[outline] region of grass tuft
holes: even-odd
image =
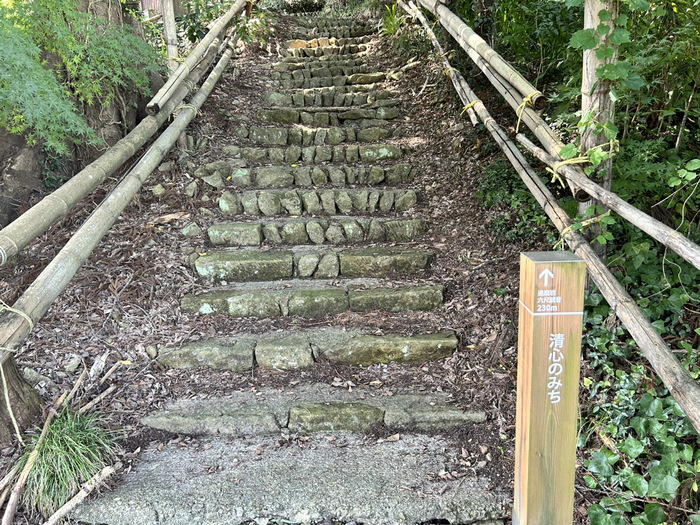
[[[110,459],[114,457],[116,446],[117,433],[104,429],[102,418],[95,414],[78,414],[65,409],[52,423],[44,440],[39,444],[37,458],[28,478],[24,493],[24,503],[27,508],[37,511],[45,517],[50,516],[79,491],[82,485],[100,471]],[[19,468],[23,468],[38,438],[38,434],[33,439],[29,449],[19,460]]]

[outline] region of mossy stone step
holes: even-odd
[[[311,125],[319,127],[346,125],[352,124],[361,127],[374,127],[387,125],[400,114],[399,108],[390,104],[374,104],[370,106],[329,108],[323,107],[304,107],[303,111],[293,107],[289,108],[279,107],[259,110],[256,115],[259,120],[270,123],[285,124],[298,124]]]
[[[376,425],[383,424],[390,429],[428,431],[452,429],[485,421],[485,414],[480,411],[462,410],[448,403],[447,396],[438,394],[424,395],[400,394],[389,395],[381,390],[373,390],[357,387],[351,392],[324,384],[313,384],[283,391],[261,388],[254,391],[233,392],[228,398],[176,400],[161,410],[143,418],[142,423],[153,428],[180,434],[211,435],[259,435],[293,432],[307,434],[338,431],[367,432]]]
[[[263,164],[283,164],[287,163],[324,164],[332,163],[336,164],[361,162],[366,163],[393,161],[401,159],[404,155],[403,149],[399,145],[382,143],[380,144],[344,145],[328,146],[312,146],[304,147],[294,146],[287,148],[270,147],[266,148],[254,147],[245,147],[240,150],[241,157],[250,163]]]
[[[417,249],[406,249],[393,247],[357,248],[338,250],[309,247],[304,247],[294,250],[269,250],[265,251],[245,249],[208,253],[197,258],[193,265],[199,276],[218,281],[246,282],[255,281],[269,281],[297,277],[314,277],[321,278],[346,277],[350,278],[387,276],[394,274],[411,274],[429,267],[434,258],[433,252]],[[300,241],[308,237],[304,223],[292,223],[298,226],[297,231],[290,233]]]
[[[287,40],[285,46],[288,50],[293,49],[304,49],[324,47],[339,47],[356,44],[365,44],[371,41],[371,36],[361,36],[359,37],[342,38],[332,37],[320,37],[306,40],[300,39]]]
[[[245,168],[237,167],[224,161],[218,161],[198,168],[194,175],[213,187],[220,189],[224,187],[247,188],[287,188],[291,186],[304,187],[317,187],[331,184],[336,187],[348,184],[357,184],[375,186],[382,184],[399,185],[413,180],[416,171],[410,164],[402,163],[387,167],[348,165],[341,166],[327,165],[315,166],[283,165]],[[289,155],[289,159],[295,158],[297,155]],[[230,199],[227,195],[225,200]]]
[[[367,280],[347,281],[340,284],[320,281],[292,281],[257,283],[248,283],[231,288],[221,289],[202,293],[197,295],[189,294],[182,298],[181,305],[185,311],[203,314],[222,314],[237,317],[268,317],[297,316],[309,318],[316,318],[339,314],[347,311],[364,312],[381,309],[391,311],[432,310],[442,305],[444,288],[442,285],[399,285],[388,288],[382,285],[382,281]]]
[[[363,142],[364,143],[379,142],[392,136],[392,130],[379,127],[370,127],[358,129],[337,127],[323,128],[304,127],[300,128],[274,127],[248,126],[240,126],[235,133],[241,138],[253,143],[268,146],[283,146],[292,145],[304,147],[315,146],[335,146],[345,143]],[[295,156],[290,151],[289,157]],[[300,154],[302,158],[304,153],[302,150]],[[285,152],[285,160],[287,157],[287,152]]]
[[[273,71],[292,71],[298,69],[313,69],[327,67],[336,67],[355,66],[366,65],[366,60],[365,56],[361,55],[347,58],[331,56],[332,57],[286,57],[271,66]]]
[[[224,214],[234,215],[243,214],[251,216],[269,216],[290,215],[299,216],[303,214],[314,215],[348,215],[358,213],[374,213],[378,211],[384,213],[408,211],[417,203],[417,196],[415,190],[392,190],[329,189],[325,190],[255,190],[238,193],[224,192],[217,203]]]
[[[413,242],[428,231],[427,223],[421,219],[376,219],[345,217],[335,217],[327,219],[293,219],[282,221],[258,221],[221,223],[210,226],[207,231],[211,243],[218,246],[258,246],[265,242],[272,244],[314,244],[319,245],[370,242]]]
[[[328,87],[336,87],[366,85],[373,85],[377,83],[382,82],[386,79],[386,73],[355,73],[351,75],[338,75],[330,77],[322,76],[311,76],[311,78],[305,78],[303,72],[307,70],[298,70],[297,78],[292,74],[282,76],[282,73],[276,72],[271,75],[271,80],[276,81],[281,89],[302,89]]]
[[[357,84],[361,85],[382,82],[386,77],[385,73],[374,72],[370,66],[363,65],[357,66],[350,66],[324,67],[313,69],[298,69],[291,71],[278,71],[271,73],[270,77],[272,81],[290,80],[330,79],[335,83],[331,85],[338,85],[334,82],[340,77],[345,79],[340,85],[352,85]]]
[[[378,101],[390,99],[395,95],[390,91],[377,89],[375,84],[366,84],[368,85],[316,88],[268,93],[263,96],[263,102],[269,106],[286,107],[337,107],[360,106],[367,104],[374,104]],[[393,102],[382,102],[373,107],[378,107],[382,105],[397,105]]]
[[[300,48],[287,47],[286,49],[280,49],[280,55],[284,57],[310,57],[333,56],[340,56],[355,55],[368,52],[369,47],[369,43],[346,43],[348,44],[310,47]],[[356,39],[340,39],[343,40],[362,40],[368,37],[359,37]],[[326,40],[324,37],[320,40]],[[304,42],[302,41],[294,41],[297,42]],[[334,38],[328,39],[333,40]]]
[[[230,337],[187,343],[176,349],[171,348],[162,350],[158,359],[166,367],[181,369],[204,367],[212,369],[245,372],[252,370],[254,366],[284,370],[304,369],[315,365],[318,359],[322,358],[336,363],[365,366],[390,363],[417,364],[441,359],[451,356],[457,349],[457,338],[452,331],[408,336],[397,334],[371,335],[358,330],[349,330],[338,328],[325,328],[306,330],[289,334],[238,335]]]

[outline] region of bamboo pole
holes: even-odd
[[[190,72],[198,63],[210,45],[222,32],[228,25],[233,17],[241,11],[245,5],[246,0],[237,0],[226,13],[217,20],[207,34],[194,49],[190,52],[186,58],[171,75],[166,83],[146,106],[147,112],[152,115],[159,113],[161,109]]]
[[[623,218],[638,227],[654,239],[668,247],[688,262],[700,270],[700,247],[678,232],[636,208],[619,197],[614,193],[605,189],[584,175],[580,173],[569,165],[558,165],[560,160],[535,145],[522,134],[517,134],[516,138],[527,150],[540,160],[551,167],[557,166],[557,171],[562,173],[566,179],[570,179],[578,186],[599,202],[617,213]]]
[[[214,42],[205,56],[172,97],[157,115],[146,117],[125,137],[55,191],[48,195],[0,231],[0,266],[4,265],[9,259],[17,254],[67,213],[72,208],[117,170],[145,144],[169,118],[170,114],[182,101],[200,79],[215,57],[219,42]]]
[[[413,2],[409,0],[408,4],[398,0],[398,5],[414,18],[419,20],[425,29],[433,45],[436,49],[440,56],[446,73],[452,80],[455,89],[462,100],[464,100],[465,93],[461,93],[463,82],[459,80],[464,80],[460,72],[453,68],[451,66],[442,47],[433,32],[430,28],[426,18]],[[465,108],[471,121],[475,127],[478,123],[478,117],[472,108],[465,106]]]
[[[234,51],[229,47],[225,52],[201,88],[192,98],[189,104],[183,106],[174,122],[165,130],[136,165],[86,221],[45,269],[14,304],[13,309],[22,311],[34,321],[38,321],[45,313],[51,304],[65,288],[75,274],[116,220],[123,209],[127,206],[151,173],[163,159],[182,132],[192,120],[222,74]],[[22,316],[5,314],[0,317],[0,347],[10,348],[18,343],[31,332],[29,322]],[[0,365],[12,358],[12,352],[4,352],[0,361]]]
[[[461,19],[438,0],[418,0],[420,4],[434,14],[440,22],[463,48],[472,56],[472,52],[482,57],[487,62],[520,93],[522,99],[529,101],[536,110],[540,111],[545,108],[546,100],[544,96],[467,25]]]
[[[166,50],[168,62],[167,61],[168,68],[171,72],[176,70],[179,64],[177,60],[179,55],[178,50],[177,29],[173,4],[173,0],[162,0],[161,5],[163,13],[163,20],[164,34],[166,46]]]
[[[559,205],[556,199],[538,177],[521,152],[491,116],[484,105],[476,96],[468,85],[463,85],[464,91],[469,95],[464,104],[473,104],[476,113],[516,170],[525,184],[560,232],[571,249],[586,262],[589,274],[619,319],[624,324],[644,355],[669,391],[691,422],[694,428],[700,433],[700,386],[683,366],[651,324],[634,300],[605,265],[581,234],[571,229],[572,222],[565,210]]]

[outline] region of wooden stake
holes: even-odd
[[[568,252],[532,252],[521,254],[517,401],[516,424],[516,463],[515,472],[514,525],[563,525],[572,523],[576,453],[578,390],[585,276],[586,266],[583,260]]]

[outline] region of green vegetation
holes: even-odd
[[[60,154],[68,154],[70,143],[99,143],[98,138],[85,121],[76,104],[103,105],[125,97],[130,92],[148,94],[149,74],[157,69],[158,62],[154,51],[129,29],[77,10],[76,2],[69,0],[39,0],[31,2],[0,2],[0,118],[0,126],[14,133],[25,134],[30,143],[42,140],[47,150]]]
[[[50,516],[79,491],[82,485],[100,471],[114,455],[116,434],[104,429],[102,420],[98,416],[91,414],[81,415],[65,409],[54,421],[49,428],[45,438],[38,446],[36,461],[29,475],[24,494],[24,502],[30,508],[35,509],[45,517]],[[27,452],[19,459],[17,472],[21,471],[31,453]],[[29,445],[29,451],[33,450],[39,435],[35,435],[33,440]]]
[[[387,11],[382,19],[382,32],[386,35],[395,35],[404,23],[405,16],[401,14],[397,14],[397,2],[392,5],[385,5]]]

